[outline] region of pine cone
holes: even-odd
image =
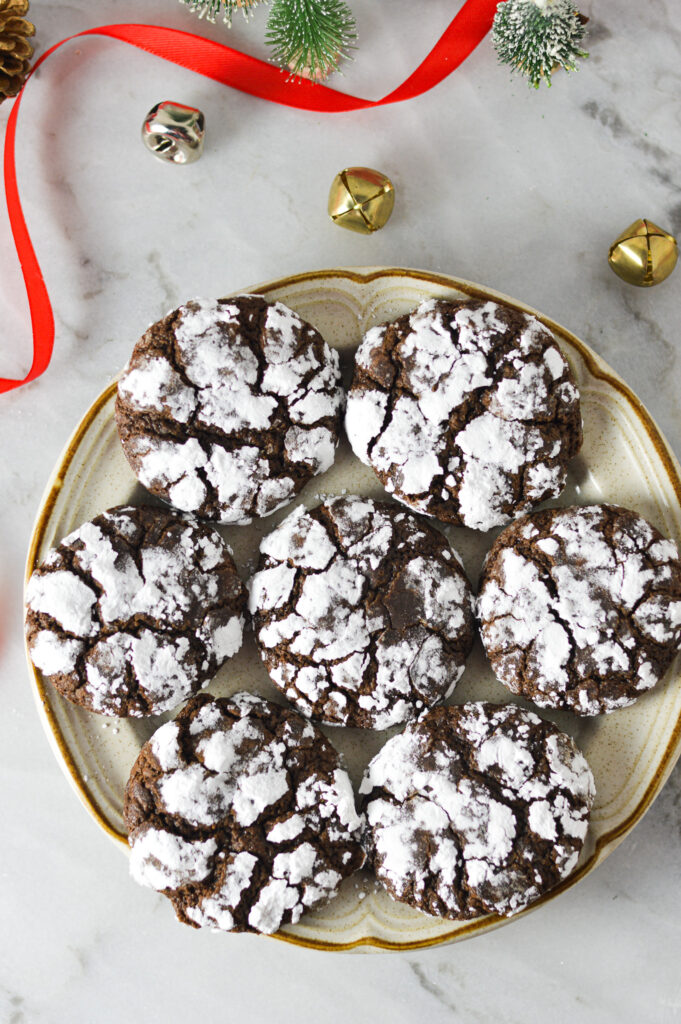
[[[27,39],[35,34],[35,26],[24,18],[29,6],[28,0],[0,0],[0,103],[6,98],[16,96],[21,89],[28,74],[34,49]]]

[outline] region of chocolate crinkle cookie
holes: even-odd
[[[305,715],[330,724],[382,729],[402,722],[448,696],[461,675],[473,641],[474,622],[470,586],[459,560],[439,531],[396,506],[355,496],[332,498],[311,510],[299,507],[262,541],[259,570],[248,583],[257,644],[273,681]]]
[[[501,533],[487,556],[482,575],[478,603],[482,639],[495,674],[512,692],[521,694],[543,707],[569,709],[582,716],[596,715],[629,705],[660,680],[681,643],[681,565],[675,543],[665,539],[648,521],[633,511],[608,504],[539,511],[516,522]]]
[[[182,923],[230,931],[276,932],[284,923],[297,922],[304,911],[328,901],[336,894],[340,881],[362,866],[365,857],[359,842],[363,821],[356,811],[352,786],[335,749],[317,729],[293,712],[246,692],[230,698],[213,699],[204,693],[194,698],[173,722],[164,724],[143,747],[132,769],[125,796],[124,818],[129,831],[131,877],[167,895]]]
[[[565,485],[566,467],[582,446],[580,399],[570,370],[552,334],[533,317],[510,307],[493,303],[427,300],[412,313],[368,331],[357,352],[354,377],[347,404],[346,430],[355,454],[374,471],[392,496],[419,511],[449,523],[484,530],[509,522],[515,516],[560,493]]]
[[[592,771],[572,740],[552,724],[514,705],[498,706],[487,703],[473,703],[430,710],[385,745],[369,765],[361,787],[367,819],[366,847],[377,877],[393,898],[439,918],[466,919],[489,913],[512,916],[552,888],[575,868],[587,833],[589,813],[595,793]]]
[[[313,475],[325,472],[333,464],[345,394],[341,391],[338,353],[330,348],[316,330],[281,303],[268,304],[261,296],[245,295],[230,299],[193,299],[150,327],[137,344],[117,387],[116,418],[123,449],[137,478],[147,489],[180,510],[223,523],[247,523],[287,504]]]
[[[185,520],[174,513],[151,507],[120,507],[107,511],[65,537],[33,572],[26,590],[26,630],[29,653],[34,664],[64,697],[88,710],[117,717],[158,714],[179,704],[208,683],[222,663],[241,648],[247,595],[225,543],[213,527]]]
[[[482,641],[498,678],[513,692],[522,694],[543,708],[565,708],[579,715],[597,715],[625,707],[660,680],[672,661],[681,640],[681,567],[676,546],[637,513],[608,504],[538,511],[506,527],[486,557],[477,601]]]

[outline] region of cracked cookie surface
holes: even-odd
[[[371,467],[392,496],[421,512],[454,524],[487,531],[563,491],[567,465],[583,443],[579,397],[570,369],[553,335],[534,318],[508,306],[487,302],[427,300],[411,313],[368,330],[356,354],[354,378],[348,397],[345,425],[352,448],[360,460]]]
[[[31,661],[64,697],[90,711],[117,717],[155,715],[176,706],[208,683],[222,663],[241,648],[247,595],[224,541],[212,526],[186,520],[167,510],[142,506],[113,508],[73,531],[54,548],[32,574],[26,590],[26,635]]]
[[[606,713],[630,704],[660,680],[681,644],[681,566],[676,545],[662,536],[646,519],[632,511],[608,504],[538,511],[516,522],[501,532],[488,554],[482,574],[478,602],[482,640],[496,676],[514,693],[519,693],[543,707],[565,708],[584,716]]]
[[[333,464],[344,400],[340,382],[339,358],[314,328],[281,303],[270,304],[261,296],[245,295],[230,299],[192,299],[150,327],[139,341],[117,387],[116,420],[124,452],[137,478],[148,490],[182,511],[223,523],[248,523],[289,503],[311,477],[324,472]]]
[[[534,714],[513,705],[499,706],[487,703],[472,703],[431,709],[386,744],[369,765],[360,789],[367,820],[365,843],[370,864],[391,897],[434,916],[463,920],[489,913],[512,916],[549,890],[574,869],[587,832],[589,812],[595,793],[592,771],[570,737]]]
[[[354,496],[334,497],[308,511],[301,505],[262,541],[259,570],[249,582],[250,604],[258,647],[272,680],[305,715],[329,724],[381,729],[403,722],[448,696],[461,675],[473,641],[474,622],[470,586],[459,560],[442,533],[398,506]]]
[[[356,812],[353,789],[336,750],[316,728],[292,711],[245,692],[229,699],[197,695],[172,722],[164,724],[143,747],[132,769],[125,796],[124,815],[131,847],[130,870],[134,879],[167,895],[182,923],[230,931],[274,932],[287,922],[297,922],[303,912],[334,897],[341,881],[363,865],[365,857],[359,842],[363,820]]]

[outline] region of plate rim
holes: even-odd
[[[438,272],[393,266],[331,268],[302,272],[267,281],[229,294],[265,294],[305,282],[342,278],[362,285],[384,277],[403,277],[457,290],[476,299],[499,301],[535,317],[557,336],[568,342],[580,355],[592,376],[607,383],[620,393],[644,428],[666,472],[681,510],[681,467],[668,441],[641,400],[609,364],[588,345],[557,322],[524,303],[488,287]],[[346,952],[362,948],[395,952],[421,949],[461,940],[501,926],[530,913],[575,885],[598,866],[639,822],[655,800],[681,753],[681,719],[679,715],[664,752],[649,783],[633,811],[618,825],[597,839],[589,859],[553,889],[511,919],[492,915],[476,918],[452,931],[424,939],[396,942],[370,935],[347,942],[332,942],[280,931],[269,937],[298,946],[325,951]],[[37,554],[66,475],[80,444],[96,417],[114,394],[118,378],[118,373],[90,405],[71,434],[50,475],[40,500],[29,542],[25,571],[24,590],[37,563]],[[32,691],[44,730],[60,766],[85,808],[109,838],[128,851],[127,837],[109,825],[94,796],[85,786],[47,699],[47,687],[32,663],[24,640]]]

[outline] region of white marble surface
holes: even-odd
[[[677,770],[640,826],[595,874],[556,901],[499,931],[458,945],[396,955],[353,956],[318,953],[259,938],[195,933],[176,924],[165,900],[130,883],[125,860],[76,801],[42,733],[29,689],[21,639],[21,582],[30,527],[49,471],[81,413],[127,358],[132,343],[147,323],[192,294],[219,294],[300,270],[343,265],[394,264],[439,270],[487,284],[536,306],[589,342],[633,385],[675,447],[681,452],[681,402],[677,362],[681,271],[660,288],[639,292],[617,281],[605,262],[608,243],[637,216],[647,216],[675,233],[681,231],[681,106],[681,26],[676,0],[650,0],[645,4],[585,0],[581,8],[591,16],[590,59],[576,77],[556,76],[553,88],[535,94],[496,65],[488,41],[448,81],[419,100],[375,111],[336,116],[299,113],[243,96],[123,45],[95,38],[72,43],[50,59],[26,92],[18,136],[18,168],[27,219],[54,305],[58,333],[52,366],[39,382],[1,398],[0,623],[2,838],[0,857],[0,1021],[10,1023],[218,1020],[263,1022],[413,1020],[480,1022],[667,1022],[681,1019],[681,769]],[[338,87],[366,96],[383,96],[414,68],[458,8],[457,0],[354,0],[362,46]],[[76,31],[111,22],[164,23],[230,41],[225,28],[197,22],[173,0],[32,0],[39,50]],[[388,228],[370,239],[342,231],[326,219],[327,188],[336,170],[357,163],[383,168],[397,184],[397,207]],[[208,120],[206,152],[198,163],[183,169],[150,158],[139,142],[139,125],[149,106],[167,97],[202,107]],[[0,374],[24,373],[30,349],[27,308],[4,212],[0,216]],[[250,30],[238,23],[230,39],[261,54],[265,11],[260,10]],[[11,105],[0,107],[3,126]]]

